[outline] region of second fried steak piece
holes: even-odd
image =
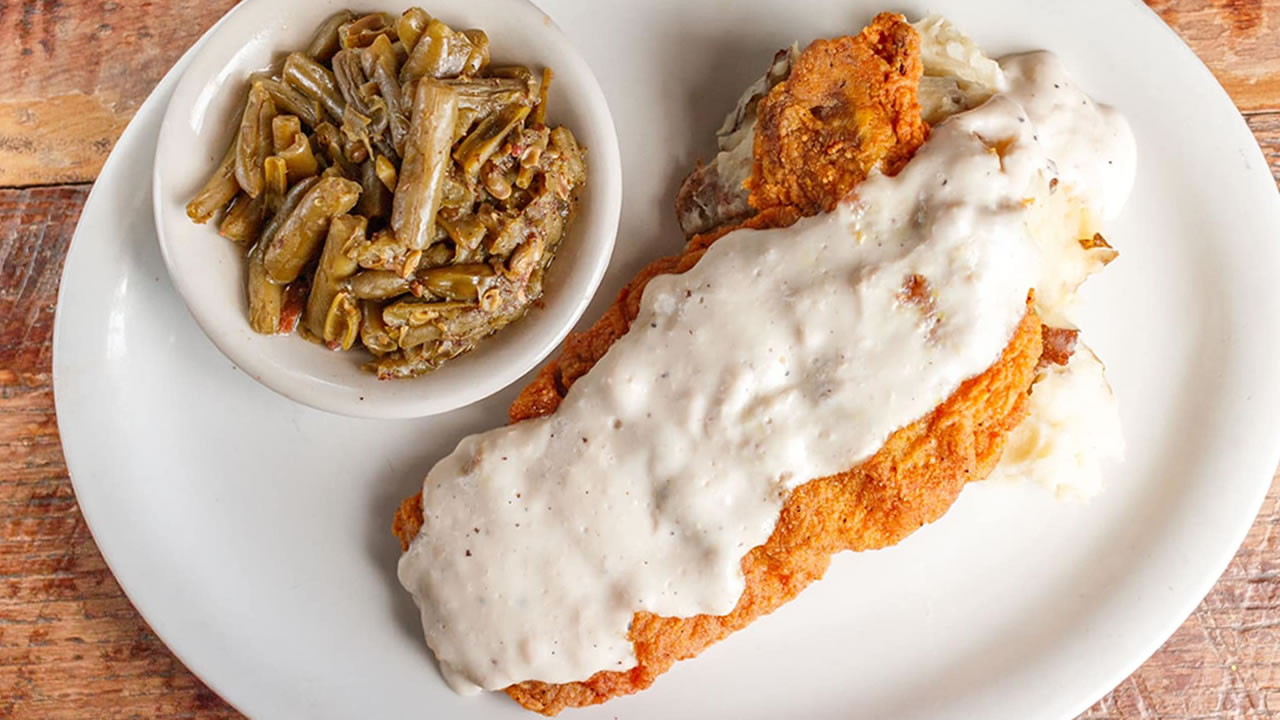
[[[904,166],[927,136],[928,129],[920,114],[917,92],[923,69],[919,48],[919,34],[899,15],[883,12],[857,36],[814,41],[797,59],[787,81],[775,87],[760,103],[752,175],[748,182],[750,204],[758,210],[780,205],[796,207],[805,215],[833,210],[837,202],[875,168],[893,176]]]
[[[895,175],[929,134],[918,103],[918,87],[923,70],[917,33],[900,14],[882,13],[858,35],[816,40],[800,54],[779,51],[766,74],[747,93],[765,92],[758,100],[747,94],[718,134],[722,151],[709,166],[700,163],[680,187],[675,200],[677,217],[688,235],[734,223],[756,212],[783,207],[796,213],[795,217],[829,210],[873,169]],[[748,144],[752,152],[744,171],[736,146]],[[733,139],[744,131],[751,135],[745,140]]]
[[[810,481],[791,492],[768,542],[751,550],[742,560],[746,588],[735,609],[728,615],[670,619],[639,611],[629,629],[638,664],[627,671],[602,671],[583,681],[559,684],[528,681],[505,688],[508,694],[527,709],[554,715],[564,708],[594,704],[646,688],[677,660],[685,659],[780,606],[825,572],[831,555],[842,550],[864,550],[888,546],[944,514],[966,482],[986,476],[998,460],[1008,433],[1026,415],[1027,393],[1041,354],[1041,327],[1031,305],[999,360],[983,373],[969,380],[929,415],[895,432],[876,455],[845,473]],[[837,170],[828,160],[851,147],[839,140],[847,128],[824,131],[802,119],[785,133],[764,123],[754,151],[766,198],[785,198],[785,202],[757,206],[759,212],[738,227],[781,227],[833,205],[874,167],[897,170],[923,141],[924,129],[913,94],[919,75],[918,40],[900,16],[882,15],[858,37],[819,42],[809,47],[828,59],[802,65],[822,70],[815,76],[803,70],[794,81],[805,87],[790,89],[791,79],[774,89],[783,105],[794,105],[796,98],[851,96],[846,87],[856,82],[895,86],[902,84],[892,72],[846,78],[829,68],[858,66],[849,57],[863,57],[873,47],[891,51],[890,57],[870,53],[888,68],[907,68],[909,98],[874,89],[858,92],[869,98],[895,97],[903,116],[890,118],[873,111],[876,122],[909,129],[901,134],[857,120],[856,107],[834,103],[812,117],[835,124],[867,125],[863,134],[875,141],[858,141],[850,169]],[[644,287],[655,275],[685,272],[700,260],[706,248],[733,227],[695,237],[683,254],[654,261],[620,292],[616,302],[592,328],[567,340],[559,357],[549,363],[510,406],[512,422],[554,413],[571,384],[588,371],[635,319]],[[393,530],[405,549],[423,525],[421,494],[405,500],[394,519]],[[781,168],[784,162],[808,169],[793,184],[767,168]],[[770,113],[769,118],[795,118],[795,112]],[[820,92],[818,77],[824,77],[830,91]]]

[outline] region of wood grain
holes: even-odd
[[[1271,718],[1280,714],[1280,533],[1274,531],[1280,523],[1280,488],[1275,482],[1249,535],[1219,581],[1193,614],[1150,660],[1082,716],[1080,720],[1124,720],[1224,718]]]
[[[233,0],[171,0],[165,3],[91,0],[0,0],[0,68],[7,70],[0,74],[0,187],[92,181],[121,132],[151,88],[201,33],[234,4]],[[1244,112],[1280,111],[1280,0],[1150,0],[1149,4],[1174,26],[1198,55],[1205,60]]]
[[[130,0],[0,0],[0,141],[0,186],[39,185],[93,180],[122,130],[155,84],[189,46],[235,3],[231,0],[171,0],[161,3]]]
[[[50,371],[53,312],[62,260],[88,190],[86,186],[29,187],[92,178],[127,120],[168,66],[231,2],[87,2],[80,0],[0,0],[0,117],[0,718],[19,720],[78,718],[241,718],[183,667],[138,616],[106,567],[80,515],[63,461],[54,414]],[[1280,486],[1274,485],[1258,519],[1222,578],[1185,624],[1147,663],[1086,713],[1080,720],[1128,720],[1280,717],[1280,531]],[[1152,4],[1196,49],[1237,99],[1280,184],[1280,0],[1153,0]]]
[[[1280,111],[1280,0],[1148,0],[1147,4],[1159,13],[1209,67],[1242,111],[1246,113]]]
[[[50,370],[53,315],[62,260],[88,190],[87,186],[0,190],[0,718],[129,718],[240,717],[180,664],[142,621],[107,569],[79,512],[65,468],[55,420]]]

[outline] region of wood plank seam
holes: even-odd
[[[37,190],[50,189],[73,188],[81,188],[94,185],[95,180],[83,180],[85,181],[17,184],[0,185],[0,191],[11,190]]]

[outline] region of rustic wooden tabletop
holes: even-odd
[[[160,77],[190,44],[234,3],[230,0],[113,1],[109,0],[0,0],[0,718],[231,718],[240,716],[185,669],[138,616],[106,567],[80,515],[63,460],[54,410],[50,368],[54,306],[64,255],[91,183],[120,133]],[[1280,532],[1280,491],[1274,487],[1247,539],[1212,592],[1158,653],[1083,716],[1090,719],[1280,717]],[[1274,174],[1280,179],[1280,0],[1148,0],[1201,57],[1231,94],[1265,152]]]

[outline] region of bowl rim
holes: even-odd
[[[426,392],[433,374],[403,380],[403,391],[367,403],[359,392],[342,394],[329,391],[333,387],[352,388],[350,383],[340,383],[275,363],[243,342],[247,320],[238,328],[219,321],[217,312],[201,303],[186,272],[180,271],[174,241],[164,228],[170,211],[161,153],[189,110],[188,100],[196,98],[205,86],[239,80],[226,74],[226,68],[235,61],[234,44],[219,39],[248,37],[242,30],[257,16],[254,11],[274,6],[267,0],[247,0],[232,8],[201,40],[162,114],[151,175],[151,204],[159,247],[168,275],[188,311],[206,337],[243,373],[288,400],[327,412],[351,417],[375,419],[408,419],[440,414],[471,405],[504,389],[538,366],[568,335],[592,301],[608,267],[616,241],[621,215],[622,193],[621,156],[615,121],[600,83],[587,61],[552,18],[527,0],[465,0],[465,11],[479,15],[506,12],[519,19],[529,34],[544,35],[562,57],[556,61],[561,77],[567,67],[579,79],[573,95],[586,124],[597,125],[599,137],[589,147],[590,169],[589,201],[596,209],[597,220],[588,228],[583,207],[577,211],[575,237],[587,256],[584,268],[578,268],[577,295],[558,316],[534,311],[516,322],[537,318],[555,324],[555,331],[524,339],[528,346],[499,363],[497,371],[481,374],[467,383],[450,382],[446,391]],[[439,5],[457,4],[457,0],[436,0]],[[371,373],[366,377],[374,383],[394,382],[377,380]],[[227,58],[216,62],[208,58],[229,54]],[[344,358],[342,354],[334,353],[335,362]],[[291,335],[281,338],[301,343]]]

